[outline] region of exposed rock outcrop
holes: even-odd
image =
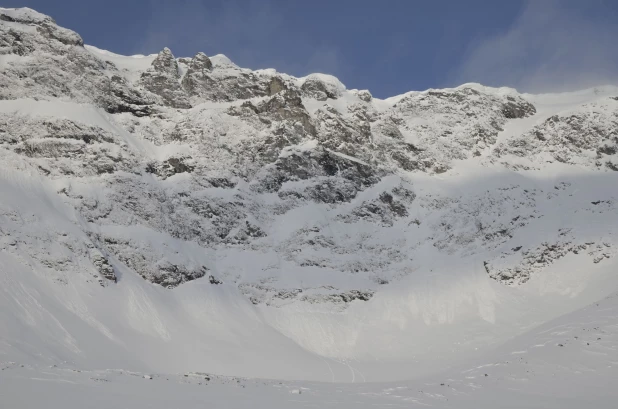
[[[161,98],[162,104],[175,108],[190,108],[191,106],[185,91],[180,84],[180,74],[178,64],[169,48],[164,48],[153,61],[151,70],[142,73],[140,83],[145,89]]]
[[[542,98],[471,84],[451,89],[411,92],[381,101],[366,90],[348,90],[337,78],[319,73],[299,79],[273,70],[241,69],[224,56],[199,53],[191,58],[176,58],[167,47],[157,55],[124,57],[84,45],[78,34],[57,26],[51,18],[29,10],[0,9],[0,57],[6,56],[0,68],[0,162],[3,174],[26,173],[48,182],[53,195],[72,210],[76,232],[44,234],[28,227],[28,215],[0,207],[0,249],[15,254],[34,251],[31,261],[61,284],[69,274],[83,274],[94,283],[122,282],[125,272],[132,272],[157,285],[172,288],[192,280],[208,280],[210,285],[235,286],[253,302],[278,307],[292,303],[310,303],[340,311],[353,303],[369,301],[377,290],[421,270],[427,256],[481,260],[478,270],[505,285],[522,285],[560,259],[577,254],[595,267],[614,257],[613,229],[617,202],[608,178],[618,169],[618,104],[615,89],[545,118],[537,105]],[[566,237],[555,231],[542,238],[529,232],[552,224],[548,203],[571,203],[564,213],[574,220],[592,214],[605,221],[603,240],[592,240],[584,229]],[[610,188],[592,198],[571,198],[588,184],[574,179],[559,183],[532,181],[516,172],[535,171],[554,164],[587,169]],[[465,174],[471,168],[483,176],[482,186],[468,184]],[[532,240],[521,242],[523,232]]]

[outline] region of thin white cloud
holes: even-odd
[[[324,46],[316,48],[310,56],[305,67],[308,73],[318,72],[325,73],[334,73],[338,72],[342,63],[340,54],[337,48],[332,46]]]
[[[209,55],[223,53],[239,64],[248,68],[275,68],[280,71],[298,75],[303,75],[317,71],[335,74],[342,65],[336,48],[313,44],[310,37],[299,36],[295,41],[295,50],[283,49],[278,46],[278,37],[293,35],[285,30],[285,17],[277,7],[268,0],[226,1],[219,2],[195,0],[151,0],[149,28],[144,39],[137,43],[136,53],[154,53],[166,46],[176,53],[178,49],[189,50],[194,53],[202,51]],[[290,55],[292,51],[296,51],[296,58]],[[303,58],[298,58],[299,53]]]
[[[616,83],[618,79],[618,48],[615,43],[618,38],[618,25],[607,22],[590,21],[583,15],[578,15],[563,2],[547,0],[543,1],[529,1],[512,26],[503,33],[491,38],[481,40],[471,46],[462,63],[452,74],[453,83],[476,82],[494,86],[508,85],[523,91],[556,91],[582,88],[609,83]]]
[[[240,4],[236,1],[214,2],[206,2],[198,0],[151,0],[149,28],[143,41],[139,43],[138,47],[153,50],[159,50],[164,46],[182,45],[187,48],[205,49],[222,45],[234,46],[235,50],[246,53],[251,52],[252,45],[259,41],[266,40],[275,34],[281,21],[281,17],[268,1],[247,1]]]

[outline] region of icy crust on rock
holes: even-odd
[[[34,339],[53,338],[53,346],[44,348],[51,360],[66,356],[96,366],[125,345],[129,349],[155,339],[136,359],[142,363],[177,349],[164,361],[155,360],[163,369],[184,370],[193,361],[181,353],[185,346],[199,356],[199,365],[256,376],[280,347],[308,365],[308,378],[323,380],[350,370],[348,360],[383,362],[390,369],[375,378],[406,376],[406,367],[425,372],[478,348],[499,343],[538,323],[597,299],[615,287],[618,223],[618,88],[606,87],[558,95],[519,94],[516,90],[467,84],[451,89],[411,92],[381,101],[366,90],[348,90],[337,78],[319,73],[299,79],[273,70],[241,69],[223,55],[177,58],[167,47],[156,55],[125,57],[82,44],[79,36],[31,10],[0,9],[0,263],[10,285],[0,299],[2,310],[26,322],[25,328],[2,328],[8,351],[26,334]],[[269,369],[268,376],[302,376],[303,370],[285,364]],[[242,346],[251,365],[229,365]],[[251,340],[257,327],[259,348],[237,342],[236,333]],[[106,338],[88,347],[93,332]],[[38,306],[32,300],[45,291],[50,293]],[[34,352],[25,347],[19,353],[29,357]],[[40,333],[32,328],[51,321]]]
[[[50,17],[34,10],[29,8],[4,8],[0,7],[0,13],[3,17],[2,18],[3,21],[15,22],[25,24],[31,24],[50,23],[55,24],[55,21]]]
[[[531,159],[531,162],[551,163],[558,162],[587,167],[608,168],[614,171],[618,169],[616,153],[618,153],[618,100],[607,98],[600,101],[584,104],[573,110],[566,110],[558,114],[551,116],[530,130],[517,137],[496,146],[493,151],[494,155],[498,157],[510,155]]]

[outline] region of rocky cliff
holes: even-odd
[[[0,9],[0,170],[43,178],[62,203],[75,210],[79,233],[36,229],[34,220],[7,205],[0,209],[2,249],[35,265],[63,286],[76,274],[105,286],[120,285],[124,268],[170,290],[193,279],[237,287],[252,303],[277,307],[292,303],[325,303],[341,311],[351,303],[367,301],[378,291],[420,270],[432,270],[435,258],[455,256],[477,262],[480,271],[503,285],[522,285],[566,254],[585,254],[591,266],[615,258],[618,193],[613,189],[618,172],[618,90],[610,87],[562,96],[575,102],[562,110],[556,96],[521,95],[516,90],[468,84],[452,89],[412,92],[384,100],[374,99],[368,90],[348,90],[337,78],[317,73],[300,79],[271,70],[241,69],[223,55],[178,58],[166,47],[158,55],[125,57],[84,45],[78,34],[58,26],[51,18],[28,9]],[[585,219],[593,213],[602,221],[598,230],[587,229]],[[608,187],[588,192],[585,187],[594,176]],[[558,165],[562,176],[539,182]],[[554,220],[561,211],[569,226]],[[470,185],[470,174],[481,182]]]

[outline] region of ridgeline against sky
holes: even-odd
[[[122,1],[118,0],[63,0],[62,5],[46,0],[12,0],[5,7],[30,7],[51,15],[62,25],[81,33],[86,43],[124,55],[156,53],[167,46],[178,56],[191,56],[202,50],[209,55],[223,53],[241,66],[251,68],[271,68],[298,76],[314,72],[332,73],[350,88],[369,88],[376,97],[387,97],[407,91],[458,85],[465,82],[478,82],[493,86],[507,85],[526,91],[573,89],[615,82],[618,50],[613,44],[618,35],[618,3],[614,1],[525,1],[497,2],[490,0],[417,2],[390,1],[386,4],[364,0],[293,2],[278,0],[257,1],[149,0]]]

